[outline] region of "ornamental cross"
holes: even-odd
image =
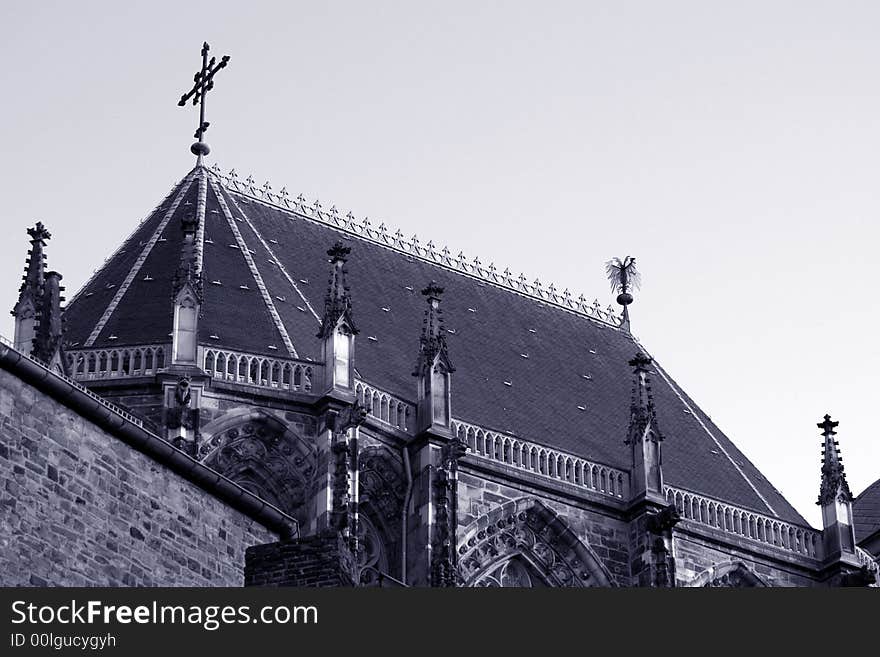
[[[817,427],[823,430],[823,435],[836,435],[837,432],[833,430],[839,425],[839,421],[832,421],[830,415],[826,414],[823,419],[823,422],[817,424]]]
[[[213,79],[216,73],[227,65],[230,57],[224,54],[219,64],[213,56],[208,61],[209,45],[206,41],[201,49],[202,61],[201,70],[194,75],[194,84],[191,90],[181,96],[178,105],[185,106],[188,100],[192,97],[192,105],[200,105],[200,112],[199,125],[193,137],[199,141],[191,146],[191,151],[201,159],[202,155],[207,155],[210,150],[203,140],[203,136],[210,124],[205,119],[205,99],[208,91],[213,90],[214,83]]]

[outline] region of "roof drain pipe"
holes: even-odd
[[[407,482],[402,511],[402,520],[401,524],[402,530],[401,544],[402,548],[401,553],[401,580],[404,585],[407,585],[407,553],[408,531],[408,510],[412,493],[413,480],[408,445],[403,445],[402,452]]]

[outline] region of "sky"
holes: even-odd
[[[210,162],[339,209],[480,259],[609,304],[613,301],[602,263],[614,256],[636,255],[644,282],[631,309],[633,332],[665,368],[809,521],[817,527],[821,440],[816,424],[826,412],[839,421],[838,435],[850,486],[856,494],[880,476],[880,448],[872,414],[880,355],[875,338],[880,311],[876,297],[880,154],[880,3],[860,2],[364,2],[4,2],[0,6],[0,195],[5,203],[0,218],[0,308],[13,307],[28,245],[25,229],[39,219],[50,228],[49,267],[62,272],[69,298],[194,164],[189,148],[198,117],[175,102],[191,85],[203,39],[231,59],[208,98]],[[0,333],[12,337],[12,318],[6,314]]]

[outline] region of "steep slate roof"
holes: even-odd
[[[361,378],[404,399],[415,399],[414,366],[425,306],[420,290],[433,279],[445,288],[443,303],[450,353],[457,370],[453,377],[453,417],[621,468],[629,468],[629,454],[625,445],[633,374],[627,362],[642,348],[611,316],[601,319],[535,297],[490,280],[491,276],[466,274],[438,254],[420,249],[418,255],[388,234],[365,230],[349,219],[318,210],[214,172],[210,173],[205,205],[203,266],[204,298],[199,327],[199,343],[267,355],[321,359],[317,334],[329,272],[325,250],[340,238],[353,248],[347,267],[358,328],[356,367]],[[66,310],[68,343],[86,344],[92,334],[94,347],[171,342],[171,285],[181,246],[180,218],[194,200],[199,181],[196,169],[185,178],[84,287]],[[795,523],[808,523],[656,363],[651,376],[660,430],[665,435],[663,466],[666,483]],[[156,242],[144,260],[141,269],[95,338],[95,325],[119,290],[107,286],[120,285],[159,227],[164,241]]]
[[[861,541],[880,529],[880,479],[878,479],[855,498],[853,505],[854,528],[857,542]]]

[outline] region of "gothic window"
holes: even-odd
[[[531,564],[521,556],[517,555],[497,566],[477,579],[473,586],[480,587],[504,587],[535,588],[547,586],[543,578]]]
[[[564,587],[612,586],[613,582],[609,572],[588,545],[578,538],[563,518],[535,498],[524,497],[508,501],[476,519],[459,534],[458,549],[458,564],[459,576],[466,586],[541,586]]]
[[[335,383],[342,387],[350,387],[349,365],[350,355],[350,337],[341,329],[335,332],[333,337],[335,358],[334,377]]]
[[[260,411],[249,411],[220,419],[203,429],[204,434],[210,436],[200,446],[199,455],[204,463],[271,504],[294,516],[301,522],[306,522],[305,498],[307,489],[315,470],[313,448],[287,428],[280,420]]]
[[[401,518],[405,488],[403,465],[400,457],[384,447],[370,446],[362,450],[359,457],[360,464],[359,485],[359,530],[362,534],[362,567],[368,569],[364,576],[376,577],[377,573],[369,571],[370,567],[393,577],[401,577]]]
[[[690,587],[706,587],[737,588],[763,587],[768,585],[751,571],[744,563],[731,561],[715,565],[700,573],[684,585]]]
[[[360,585],[370,585],[377,581],[380,573],[389,573],[388,562],[386,551],[379,534],[375,527],[365,515],[360,515],[358,521],[358,542],[359,546],[358,559],[358,566],[360,573]]]
[[[446,403],[448,391],[448,375],[436,366],[433,370],[432,395],[434,421],[442,425],[448,424],[448,416]]]
[[[186,295],[177,305],[175,309],[174,348],[174,360],[177,362],[196,363],[196,334],[198,309],[194,299]]]

